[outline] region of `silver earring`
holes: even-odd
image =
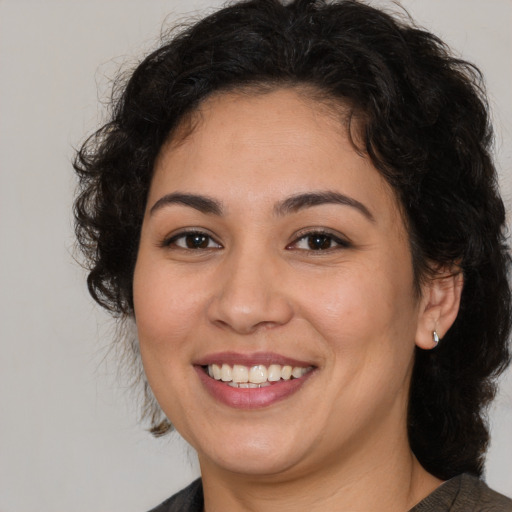
[[[433,339],[435,346],[437,346],[439,344],[440,340],[438,333],[434,330],[432,333]]]

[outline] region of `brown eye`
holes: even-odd
[[[351,244],[339,236],[329,232],[317,231],[313,231],[308,233],[303,234],[287,247],[287,249],[296,249],[306,251],[317,251],[317,252],[348,248]]]
[[[209,237],[205,235],[199,234],[192,234],[184,236],[184,240],[185,244],[188,249],[204,249],[208,247],[209,243]]]
[[[307,244],[309,249],[314,250],[324,250],[328,249],[332,247],[333,241],[332,237],[322,234],[313,234],[306,237]]]
[[[163,245],[171,248],[176,247],[183,249],[194,250],[204,250],[208,249],[221,248],[221,245],[216,242],[212,237],[205,233],[197,232],[190,232],[186,233],[181,233],[174,236]]]

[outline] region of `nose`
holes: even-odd
[[[254,252],[249,255],[247,250],[238,254],[233,254],[223,262],[222,266],[219,270],[217,291],[209,304],[208,314],[210,321],[223,328],[227,328],[240,334],[250,334],[262,328],[269,328],[283,325],[289,322],[293,315],[293,309],[290,301],[287,297],[283,276],[278,263],[271,258]]]

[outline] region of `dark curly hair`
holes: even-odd
[[[490,155],[492,135],[480,72],[472,65],[454,57],[439,38],[415,26],[405,15],[402,20],[355,0],[324,1],[300,0],[285,3],[278,0],[247,0],[229,5],[176,34],[139,64],[114,102],[111,120],[84,143],[73,164],[81,182],[75,205],[76,233],[89,269],[88,288],[95,300],[120,318],[133,317],[132,281],[146,199],[156,158],[163,144],[211,93],[241,89],[258,91],[283,87],[303,87],[348,108],[358,120],[358,149],[365,153],[397,194],[409,232],[416,283],[432,277],[432,268],[439,265],[459,268],[463,273],[464,283],[459,316],[437,349],[430,351],[416,350],[410,397],[408,427],[411,448],[423,466],[438,478],[447,479],[464,471],[481,476],[488,439],[485,411],[495,392],[495,380],[509,362],[508,339],[511,315],[511,297],[507,276],[510,260],[504,237],[505,209],[498,193],[496,172]],[[166,420],[160,422],[146,382],[147,412],[152,420],[154,434],[163,434],[172,427]]]

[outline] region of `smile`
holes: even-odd
[[[211,364],[205,367],[205,371],[215,380],[223,382],[232,387],[239,388],[259,388],[272,385],[280,381],[286,381],[301,378],[314,368],[310,366],[308,367],[286,365],[274,364],[267,366],[260,364],[248,366],[238,364],[230,365],[225,363],[223,364]]]
[[[296,360],[273,353],[264,352],[248,354],[229,352],[208,355],[194,362],[194,367],[205,391],[216,401],[232,408],[241,409],[258,409],[270,406],[295,395],[318,370],[317,366],[305,361]]]

